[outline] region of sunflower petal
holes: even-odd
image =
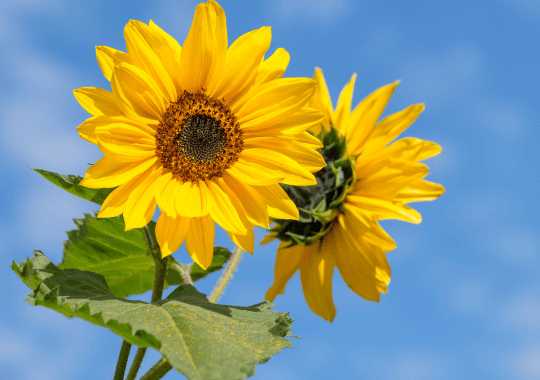
[[[259,129],[263,129],[284,121],[302,108],[311,97],[315,89],[315,82],[310,79],[304,78],[281,78],[262,84],[252,91],[250,91],[250,98],[239,110],[235,109],[236,105],[232,107],[243,129],[255,127]]]
[[[208,268],[212,262],[214,242],[215,224],[211,217],[208,214],[207,216],[192,218],[190,222],[189,231],[186,237],[186,248],[192,259],[203,269]]]
[[[247,228],[247,232],[245,235],[235,234],[228,231],[228,234],[232,241],[239,247],[248,253],[253,254],[254,250],[254,233],[252,225]]]
[[[309,103],[309,107],[313,108],[321,112],[324,116],[324,118],[321,122],[323,127],[328,131],[330,130],[331,126],[331,122],[334,113],[333,108],[327,86],[321,69],[317,67],[315,70],[315,73],[313,77],[316,83],[316,89],[314,94]],[[319,126],[312,127],[312,131],[317,135],[321,132],[321,127]]]
[[[210,215],[215,222],[228,232],[243,235],[247,234],[247,230],[242,221],[241,216],[244,212],[243,208],[239,210],[233,203],[234,194],[227,185],[221,178],[211,180],[206,180],[205,183],[212,197],[212,205],[209,211]]]
[[[445,188],[441,185],[424,180],[420,179],[415,181],[407,186],[406,188],[401,189],[399,193],[396,195],[395,200],[405,203],[423,201],[428,201],[435,200],[445,192]]]
[[[125,203],[123,212],[125,224],[125,230],[128,231],[135,228],[141,228],[147,225],[151,220],[155,212],[156,207],[155,194],[156,179],[160,176],[163,168],[159,167],[148,175],[142,183],[130,194],[126,203]]]
[[[317,245],[307,246],[300,265],[301,281],[305,297],[309,307],[314,313],[331,322],[335,318],[336,310],[333,302],[332,293],[332,279],[335,263],[331,254],[323,251],[317,252]]]
[[[115,66],[111,82],[112,89],[118,106],[124,114],[134,119],[147,124],[158,124],[165,111],[165,98],[154,79],[141,69],[134,65],[124,63]]]
[[[286,219],[299,220],[299,211],[294,203],[279,184],[273,184],[275,185],[263,186],[255,186],[253,187],[260,195],[267,204],[269,216],[278,219]]]
[[[269,58],[265,60],[260,64],[257,76],[254,85],[258,85],[269,81],[275,79],[282,78],[286,70],[290,60],[290,55],[286,50],[282,48],[278,48]]]
[[[156,238],[161,250],[161,254],[162,258],[166,257],[177,251],[185,240],[189,230],[191,218],[182,217],[178,216],[173,218],[164,213],[162,213],[157,221],[155,230]]]
[[[258,192],[250,186],[238,180],[233,176],[226,172],[222,178],[229,187],[233,193],[237,195],[239,199],[241,199],[246,214],[250,221],[255,224],[264,228],[269,228],[269,218],[266,204]]]
[[[153,157],[155,157],[156,146],[155,145],[154,130],[145,124],[136,121],[125,117],[110,117],[108,123],[97,126],[95,133],[100,150],[106,155],[116,160],[125,162],[138,161]]]
[[[347,148],[348,154],[355,155],[362,153],[363,144],[374,128],[377,122],[399,82],[397,81],[375,91],[359,103],[351,114],[347,122],[347,126],[345,132],[348,141]]]
[[[117,161],[109,157],[105,156],[88,169],[87,170],[84,178],[78,185],[93,188],[110,188],[118,186],[127,182],[151,167],[157,162],[157,157],[142,161],[130,162],[123,162]]]
[[[336,128],[346,134],[348,130],[348,122],[350,114],[353,94],[354,86],[357,76],[355,72],[347,84],[342,90],[340,94],[334,115],[333,122]]]
[[[111,81],[114,69],[115,66],[120,64],[124,62],[129,63],[132,61],[128,54],[118,50],[105,46],[96,46],[96,54],[98,62],[103,74],[107,80]]]
[[[418,212],[403,204],[374,198],[365,197],[357,195],[347,195],[346,202],[369,212],[373,214],[378,219],[397,219],[417,224],[421,222],[421,216]]]
[[[177,215],[188,217],[201,217],[207,215],[213,205],[212,196],[204,181],[198,181],[196,182],[185,182],[176,187],[174,196],[176,200],[175,204]]]
[[[103,89],[91,87],[83,87],[73,91],[76,99],[83,108],[93,116],[106,115],[120,116],[123,115],[122,113],[116,104],[112,93]]]
[[[285,248],[287,243],[282,242],[278,248],[274,270],[274,284],[266,291],[265,299],[272,302],[278,294],[284,294],[286,284],[299,268],[305,247],[301,245],[296,245],[289,248]]]
[[[126,40],[127,50],[134,64],[145,72],[154,79],[164,95],[166,100],[169,102],[175,101],[177,97],[177,93],[176,88],[169,73],[164,66],[161,59],[156,52],[165,53],[165,59],[169,59],[173,58],[173,52],[169,51],[169,45],[166,40],[149,26],[139,21],[130,20],[124,30],[124,36]]]

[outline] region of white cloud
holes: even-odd
[[[438,56],[417,57],[403,67],[401,77],[403,80],[402,89],[406,89],[410,94],[402,94],[402,96],[408,96],[422,100],[431,104],[435,102],[443,102],[449,100],[454,100],[466,93],[466,92],[477,79],[481,71],[483,58],[480,52],[476,47],[468,45],[461,45],[453,48]]]
[[[333,23],[346,14],[351,4],[351,0],[274,0],[269,2],[270,10],[274,15],[275,17],[285,21],[303,19],[307,19],[316,21],[320,23]]]
[[[527,128],[527,122],[525,113],[521,108],[514,104],[501,102],[492,102],[480,106],[478,118],[480,125],[484,127],[489,136],[494,136],[500,138],[506,144],[508,140],[513,141],[522,136],[523,136]]]

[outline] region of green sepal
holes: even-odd
[[[52,309],[68,317],[77,317],[99,326],[106,327],[128,342],[143,347],[151,347],[159,351],[171,365],[191,380],[219,379],[230,380],[244,379],[255,373],[255,365],[266,362],[270,357],[293,344],[284,337],[289,336],[292,321],[288,314],[270,311],[272,304],[267,301],[247,307],[211,304],[205,296],[190,285],[181,285],[166,298],[153,304],[114,297],[104,277],[95,273],[73,269],[60,269],[39,251],[35,251],[34,259],[12,264],[12,269],[31,290],[27,302]]]
[[[83,178],[76,175],[63,175],[41,169],[31,168],[35,171],[44,177],[44,178],[68,192],[79,197],[97,204],[102,205],[105,200],[114,189],[114,188],[93,189],[82,186],[79,185]]]
[[[86,214],[83,219],[74,219],[76,229],[68,232],[68,240],[64,242],[64,253],[62,261],[59,265],[61,269],[74,269],[87,270],[103,275],[107,281],[113,294],[117,297],[124,297],[145,292],[152,289],[154,277],[154,268],[153,259],[148,250],[142,229],[134,229],[126,232],[123,217],[99,218]],[[221,269],[231,256],[231,252],[225,247],[215,247],[213,260],[210,266],[204,271],[196,262],[191,266],[191,277],[194,282],[212,273]],[[183,277],[172,265],[168,265],[165,286],[176,285],[184,283]],[[155,240],[155,222],[151,221],[148,226],[151,237]],[[169,256],[170,263],[176,263],[186,270],[188,265],[178,263],[173,257]]]
[[[342,211],[345,199],[351,188],[356,182],[354,160],[347,155],[345,138],[335,127],[328,131],[323,129],[318,137],[325,146],[318,150],[327,162],[327,166],[314,174],[318,184],[311,186],[301,186],[281,185],[293,201],[299,210],[299,221],[274,219],[275,225],[271,231],[271,235],[283,241],[290,243],[289,247],[297,244],[308,245],[313,244],[325,235],[329,230],[335,217]]]

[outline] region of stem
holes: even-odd
[[[126,378],[126,380],[134,380],[142,363],[144,357],[147,349],[147,347],[139,347],[137,351],[131,367],[129,372]]]
[[[193,265],[193,263],[187,265],[187,269],[185,270],[175,261],[173,260],[169,262],[169,266],[176,270],[182,277],[185,284],[193,285],[193,281],[191,277],[191,269]]]
[[[163,358],[155,364],[147,373],[140,378],[140,380],[157,380],[162,378],[166,373],[172,369],[172,367],[168,361],[164,358]]]
[[[155,243],[152,238],[147,226],[142,229],[148,249],[153,258],[155,268],[154,281],[151,299],[151,303],[154,303],[162,299],[167,269],[167,259],[162,259],[159,247]],[[139,347],[136,354],[126,380],[134,380],[141,365],[147,349],[146,347]],[[123,379],[123,371],[122,376],[119,380]],[[125,371],[125,364],[124,369]]]
[[[236,247],[230,260],[225,270],[208,299],[210,302],[214,303],[218,301],[224,290],[227,285],[233,277],[233,274],[237,267],[242,256],[243,252],[242,248]]]
[[[132,345],[129,343],[125,341],[123,341],[119,355],[119,356],[114,376],[114,380],[122,380],[124,377],[125,370],[127,365],[128,357],[129,359],[130,350]]]

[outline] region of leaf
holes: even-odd
[[[115,188],[93,189],[77,185],[82,181],[82,177],[74,175],[63,175],[41,169],[31,168],[52,183],[60,187],[70,193],[86,200],[102,205],[107,197]]]
[[[74,219],[77,229],[67,232],[69,240],[64,241],[64,254],[62,262],[59,266],[63,269],[73,269],[88,270],[103,275],[107,281],[113,294],[117,297],[126,297],[130,295],[143,293],[153,288],[154,268],[153,259],[149,254],[142,229],[135,229],[126,232],[123,217],[103,218],[96,218],[86,213],[84,219]],[[222,247],[215,247],[212,263],[206,271],[195,263],[192,268],[192,279],[196,281],[215,271],[220,270],[231,256],[230,251]],[[165,286],[183,284],[183,277],[169,264]],[[151,221],[148,226],[151,234],[155,240],[155,223]],[[176,262],[170,255],[169,257],[170,262]]]
[[[284,337],[289,335],[292,320],[284,313],[273,312],[269,310],[273,305],[267,301],[248,307],[240,307],[214,304],[209,302],[204,294],[200,293],[191,285],[181,285],[164,300],[151,304],[140,301],[133,301],[115,297],[109,288],[104,277],[95,273],[73,269],[59,269],[39,251],[35,251],[35,258],[17,264],[13,261],[12,268],[25,284],[32,289],[26,301],[33,305],[40,305],[54,310],[68,317],[78,317],[100,326],[106,327],[130,343],[145,347],[155,348],[168,360],[171,365],[191,380],[220,379],[232,380],[243,379],[255,373],[255,365],[265,362],[284,348],[291,347],[292,343]]]

